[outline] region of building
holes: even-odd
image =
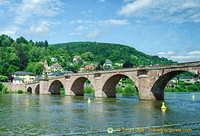
[[[81,61],[82,60],[80,56],[74,56],[73,61],[73,63],[77,63]]]
[[[63,72],[64,71],[61,65],[57,63],[55,63],[50,67],[51,71],[56,72]]]
[[[17,77],[15,77],[12,82],[15,84],[22,84],[23,82],[23,80],[21,78]]]
[[[91,71],[95,70],[95,67],[90,65],[86,65],[85,68],[85,70],[91,70]]]
[[[44,65],[43,75],[44,74],[50,75],[51,71],[50,66],[49,68],[46,58],[44,62],[39,62]]]
[[[59,60],[56,58],[52,57],[51,60],[53,62],[57,62]]]
[[[116,66],[123,66],[123,63],[115,63]]]
[[[70,62],[67,62],[66,65],[71,66],[75,65],[74,64]]]
[[[103,66],[108,66],[112,67],[112,61],[111,61],[108,59],[106,59],[105,64],[104,62]]]
[[[197,81],[191,76],[182,76],[178,79],[181,81],[188,83],[195,83]]]
[[[15,81],[15,83],[21,83],[21,81],[20,81],[21,79],[23,83],[31,83],[35,82],[36,76],[35,74],[31,72],[30,72],[19,71],[15,72],[11,75],[14,77]]]

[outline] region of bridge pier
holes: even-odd
[[[151,90],[153,85],[152,84],[152,80],[149,76],[148,78],[148,75],[143,75],[139,76],[139,97],[140,99],[144,99],[159,100],[163,100],[164,98],[164,92],[163,90],[155,91]]]
[[[49,94],[48,89],[49,89],[48,86],[49,88],[48,82],[49,84],[49,80],[47,79],[40,79],[40,94]]]

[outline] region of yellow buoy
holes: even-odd
[[[194,93],[192,96],[192,99],[195,99]]]
[[[89,97],[88,99],[88,103],[91,103],[91,101]]]
[[[161,109],[165,109],[166,111],[166,107],[164,102],[162,102],[162,106]]]

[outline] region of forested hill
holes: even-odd
[[[88,42],[72,42],[68,43],[54,44],[53,46],[67,50],[70,55],[70,56],[77,55],[81,56],[82,55],[87,52],[91,52],[94,57],[94,61],[98,62],[99,63],[103,61],[104,63],[105,61],[105,59],[109,59],[114,62],[120,62],[122,63],[126,61],[130,61],[134,66],[145,65],[167,64],[176,63],[172,61],[165,58],[160,58],[157,56],[153,56],[147,55],[141,52],[136,50],[136,49],[125,45],[108,43]]]
[[[113,68],[123,68],[114,66],[116,62],[119,63],[123,63],[124,68],[135,66],[144,65],[169,64],[175,62],[165,59],[167,58],[160,58],[157,56],[153,56],[147,55],[132,48],[128,46],[117,44],[102,43],[92,42],[76,42],[60,44],[50,45],[49,46],[48,41],[41,41],[33,42],[32,40],[28,41],[24,37],[20,37],[15,40],[7,35],[0,35],[0,75],[10,75],[16,71],[20,71],[33,72],[38,75],[40,75],[44,68],[43,64],[38,62],[44,62],[45,58],[49,66],[50,66],[57,62],[66,70],[76,72],[84,65],[89,65],[96,64],[98,65],[97,69],[109,69],[109,67],[102,67],[106,59],[110,59],[113,63]],[[78,63],[74,63],[70,65],[73,61],[74,56],[79,56],[83,59]],[[52,61],[52,58],[56,58],[56,61]]]

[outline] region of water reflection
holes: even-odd
[[[106,130],[109,126],[115,129],[120,128],[131,128],[149,126],[156,126],[166,124],[171,124],[184,123],[198,121],[200,122],[200,108],[199,106],[200,98],[200,93],[195,93],[195,100],[193,101],[190,93],[170,93],[165,95],[165,100],[167,108],[166,112],[162,113],[161,109],[162,101],[148,100],[141,100],[137,97],[128,97],[106,98],[96,98],[91,95],[79,96],[66,96],[19,94],[0,95],[0,111],[1,115],[0,122],[0,135],[57,135],[81,132]],[[88,97],[91,97],[91,103],[87,104]]]

